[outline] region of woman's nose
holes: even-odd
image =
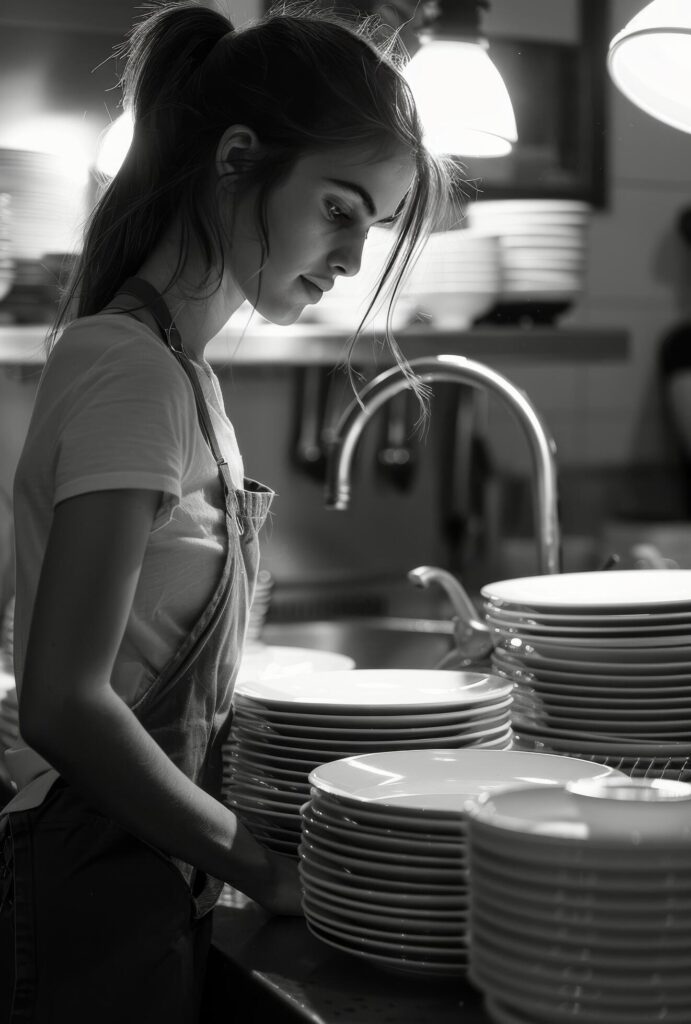
[[[355,276],[360,271],[365,240],[366,236],[360,234],[347,243],[340,245],[331,255],[329,262],[330,267],[334,275],[347,276]]]

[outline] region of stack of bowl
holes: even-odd
[[[508,316],[511,310],[538,320],[547,320],[566,310],[582,292],[587,253],[587,231],[591,210],[587,203],[574,200],[499,200],[471,202],[468,208],[468,222],[472,228],[499,236],[502,278],[501,293],[498,297],[498,312]]]
[[[580,778],[605,779],[619,773],[575,759],[527,752],[475,750],[429,749],[364,755],[337,761],[310,772],[311,798],[303,813],[300,872],[303,889],[303,905],[308,927],[321,941],[380,966],[414,974],[438,976],[463,974],[467,969],[469,884],[465,805],[472,799],[501,787],[539,782],[548,787]]]
[[[496,236],[468,229],[460,229],[433,233],[430,237],[411,273],[404,290],[405,298],[412,301],[417,314],[430,322],[431,326],[443,329],[466,329],[479,317],[494,305],[501,290],[501,270],[499,240]]]
[[[485,992],[487,1010],[497,1024],[646,1024],[689,1024],[691,1015],[691,785],[658,780],[612,779],[582,781],[550,789],[531,787],[482,796],[467,810],[470,881],[470,979]]]
[[[511,684],[482,673],[423,670],[356,670],[302,672],[289,676],[240,681],[235,690],[233,722],[226,754],[225,799],[256,837],[278,851],[297,856],[301,825],[300,809],[310,796],[309,773],[322,764],[351,756],[391,750],[478,747],[504,750],[512,745],[510,722]]]
[[[632,775],[691,779],[691,570],[631,570],[623,571],[572,573],[521,578],[488,584],[482,590],[488,624],[497,641],[492,655],[493,671],[514,684],[513,726],[521,744],[588,758],[618,767]]]

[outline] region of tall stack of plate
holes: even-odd
[[[579,778],[602,779],[620,774],[576,759],[526,752],[473,750],[431,749],[363,755],[342,760],[317,768],[310,774],[311,800],[304,809],[300,867],[306,925],[322,941],[382,967],[410,973],[436,976],[464,974],[468,961],[468,918],[469,888],[465,805],[480,794],[537,781],[548,787]]]
[[[413,302],[417,313],[429,319],[433,327],[466,329],[493,305],[501,290],[502,271],[498,238],[493,235],[466,229],[434,232],[428,240],[405,285],[404,296]]]
[[[588,203],[572,200],[499,200],[474,202],[468,205],[468,222],[472,228],[499,236],[502,284],[498,302],[506,305],[537,302],[569,304],[582,293],[587,254],[587,232],[591,211]]]
[[[488,623],[497,640],[491,661],[497,674],[514,683],[513,726],[519,737],[536,748],[568,753],[616,765],[631,774],[691,779],[691,570],[632,570],[626,571],[571,573],[522,578],[487,584],[482,590]]]
[[[510,722],[511,684],[487,674],[428,670],[356,670],[306,672],[277,679],[266,678],[240,684],[234,694],[234,716],[227,752],[224,798],[258,839],[279,852],[297,856],[301,825],[300,809],[310,796],[309,775],[319,765],[351,756],[391,750],[478,747],[493,749],[508,749],[512,741]]]
[[[86,187],[62,171],[58,160],[51,154],[11,149],[0,149],[0,192],[11,196],[11,246],[13,259],[35,260],[45,253],[71,252],[78,245],[86,211]]]
[[[531,787],[482,796],[467,810],[470,884],[470,979],[484,991],[488,1011],[495,1024],[653,1024],[689,1024],[691,1014],[691,785],[655,780],[622,779],[584,782],[550,789]]]

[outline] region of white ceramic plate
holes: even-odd
[[[310,806],[313,811],[324,812],[333,819],[346,821],[349,828],[355,827],[368,834],[395,836],[400,840],[450,845],[457,849],[459,843],[464,841],[465,831],[465,820],[460,816],[437,815],[431,811],[421,815],[415,811],[407,812],[397,808],[388,813],[387,808],[349,801],[312,788],[310,798]]]
[[[303,823],[337,845],[349,844],[353,851],[365,850],[368,856],[374,855],[391,857],[395,861],[406,859],[420,863],[433,862],[445,866],[456,865],[465,859],[465,843],[460,840],[452,845],[447,842],[411,838],[404,834],[399,834],[393,829],[387,834],[364,828],[361,823],[354,822],[345,815],[341,816],[324,809],[324,805],[311,801],[303,810]]]
[[[583,728],[563,730],[537,724],[517,714],[514,719],[514,728],[518,735],[536,736],[547,742],[552,748],[563,752],[579,750],[592,754],[604,753],[610,758],[620,755],[638,757],[642,759],[654,757],[691,757],[691,741],[671,738],[667,739],[647,740],[594,732]]]
[[[307,920],[307,926],[315,937],[339,950],[366,960],[385,969],[405,974],[428,976],[451,977],[465,975],[465,961],[456,966],[451,967],[411,957],[395,957],[379,955],[359,949],[353,948],[319,927],[317,923]]]
[[[314,904],[322,908],[322,912],[329,912],[344,923],[359,924],[370,927],[385,927],[387,931],[402,931],[412,936],[419,934],[459,936],[464,935],[468,918],[467,913],[454,919],[446,919],[437,915],[432,916],[428,914],[416,916],[408,912],[392,914],[389,907],[383,904],[375,905],[367,909],[349,904],[347,900],[336,897],[307,882],[304,887],[304,892]]]
[[[411,714],[403,714],[393,711],[378,715],[368,711],[364,714],[341,714],[337,708],[326,714],[307,707],[298,711],[284,711],[257,705],[248,701],[240,700],[236,709],[236,721],[239,714],[245,719],[251,716],[254,720],[275,724],[325,728],[369,728],[381,726],[389,727],[393,723],[402,728],[421,726],[434,726],[470,722],[498,713],[511,706],[511,696],[496,700],[479,701],[461,709],[423,711]],[[691,647],[689,662],[691,666]]]
[[[409,933],[399,927],[385,928],[376,928],[363,920],[353,921],[338,916],[331,907],[312,897],[306,893],[303,899],[303,906],[306,916],[346,939],[365,939],[396,952],[403,950],[433,958],[442,958],[467,954],[467,944],[462,936],[453,933],[446,933],[436,936],[418,932]]]
[[[620,686],[634,693],[640,688],[651,689],[658,686],[678,693],[691,691],[691,672],[631,675],[599,674],[586,671],[580,672],[567,672],[544,669],[521,670],[512,666],[505,668],[497,668],[498,673],[506,674],[511,679],[533,685],[539,690],[541,681],[568,684],[592,688],[603,686],[612,688],[619,682]]]
[[[502,636],[509,639],[515,636],[527,637],[529,643],[531,638],[552,637],[567,640],[571,638],[597,639],[634,637],[639,638],[646,638],[651,646],[655,645],[659,637],[670,637],[681,638],[679,642],[687,642],[691,637],[691,628],[685,623],[672,626],[662,626],[638,625],[627,627],[608,627],[604,628],[590,627],[573,627],[544,625],[533,625],[525,623],[509,623],[489,614],[485,617],[487,625]]]
[[[517,637],[501,642],[496,649],[515,657],[551,660],[555,659],[581,662],[587,665],[591,662],[604,662],[624,665],[628,663],[645,665],[649,662],[660,663],[682,663],[691,664],[691,646],[682,644],[662,645],[656,640],[654,646],[647,643],[640,645],[631,641],[625,642],[618,640],[608,643],[593,641],[570,640],[555,644],[551,640],[525,641]]]
[[[691,624],[691,612],[686,610],[677,612],[668,611],[656,612],[611,613],[606,611],[598,613],[579,612],[566,614],[541,611],[525,611],[509,606],[498,606],[489,601],[485,601],[485,610],[497,618],[511,623],[558,626],[578,626],[582,628],[593,626],[598,628],[643,626],[647,625],[668,626]]]
[[[422,710],[431,706],[460,708],[478,702],[490,699],[501,700],[510,695],[510,688],[489,675],[480,673],[427,670],[398,670],[394,669],[356,670],[325,673],[316,672],[300,677],[271,681],[259,681],[243,687],[243,694],[260,703],[288,708],[306,704],[321,710],[337,706],[343,710],[354,708],[381,710],[389,708],[401,711]]]
[[[468,894],[456,892],[451,894],[447,891],[441,893],[433,891],[426,892],[416,891],[411,885],[398,890],[378,885],[374,886],[363,884],[355,880],[351,881],[340,872],[331,871],[303,855],[300,860],[299,872],[304,884],[318,885],[329,893],[334,893],[348,899],[355,906],[369,907],[373,903],[379,903],[383,901],[394,910],[401,910],[407,913],[414,911],[431,916],[441,915],[449,918],[458,919],[466,916],[468,911]]]
[[[310,773],[309,782],[316,790],[332,795],[346,802],[381,808],[424,814],[428,812],[454,817],[463,817],[466,802],[479,795],[509,785],[531,783],[552,786],[578,778],[604,777],[613,774],[612,770],[592,763],[522,751],[427,750],[394,752],[353,757],[322,766]]]
[[[303,827],[301,843],[304,854],[312,860],[339,869],[385,886],[389,881],[396,880],[408,883],[414,887],[420,885],[440,885],[451,893],[464,893],[467,889],[467,879],[464,866],[460,861],[451,867],[440,866],[439,864],[417,864],[411,859],[404,863],[382,858],[380,853],[361,850],[356,851],[334,849],[332,845],[325,843],[308,827]]]
[[[460,735],[496,728],[509,722],[510,700],[504,709],[494,715],[494,709],[487,709],[487,713],[460,720],[450,720],[427,724],[422,716],[411,725],[399,724],[394,716],[384,725],[361,724],[353,727],[302,726],[291,723],[281,723],[262,721],[257,717],[246,717],[238,711],[234,718],[234,726],[238,731],[241,727],[248,733],[260,734],[270,740],[275,737],[280,743],[282,737],[291,741],[313,743],[324,740],[330,743],[337,742],[360,741],[380,736],[387,739],[449,735]]]
[[[586,612],[609,611],[622,614],[636,611],[667,610],[691,612],[691,570],[627,570],[623,571],[603,571],[550,574],[506,580],[488,584],[481,589],[482,597],[500,607],[506,605],[526,610],[535,609],[539,611]]]
[[[691,853],[691,799],[660,804],[609,799],[582,799],[562,787],[535,787],[516,789],[487,793],[469,806],[467,812],[471,818],[495,829],[502,829],[507,835],[519,832],[532,837],[552,836],[584,841],[613,840],[624,846],[651,841],[658,843],[680,843]]]
[[[691,658],[682,657],[677,660],[659,661],[631,661],[625,662],[588,660],[576,658],[550,658],[545,656],[514,653],[503,648],[495,648],[492,655],[498,662],[530,672],[542,670],[618,676],[625,675],[633,677],[640,675],[675,675],[687,673],[691,678]]]

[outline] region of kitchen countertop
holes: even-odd
[[[461,979],[430,979],[381,970],[363,959],[337,951],[313,937],[302,918],[274,918],[240,893],[227,886],[215,911],[209,986],[214,1007],[204,1020],[227,1023],[229,1016],[246,1024],[404,1024],[489,1024],[490,1018],[484,1010],[482,994]]]
[[[506,358],[543,362],[568,360],[578,363],[627,360],[629,353],[629,339],[627,330],[613,327],[497,326],[486,325],[466,330],[435,329],[415,326],[396,331],[395,335],[408,360],[444,351],[483,361]],[[325,324],[298,324],[280,327],[264,323],[249,326],[243,336],[243,325],[234,323],[225,326],[206,348],[206,357],[213,365],[335,365],[345,358],[349,333]],[[45,357],[43,342],[49,325],[0,324],[0,364],[23,365],[42,364]],[[392,366],[393,358],[379,343],[383,335],[378,330],[375,342],[370,331],[365,331],[357,347],[355,363]]]

